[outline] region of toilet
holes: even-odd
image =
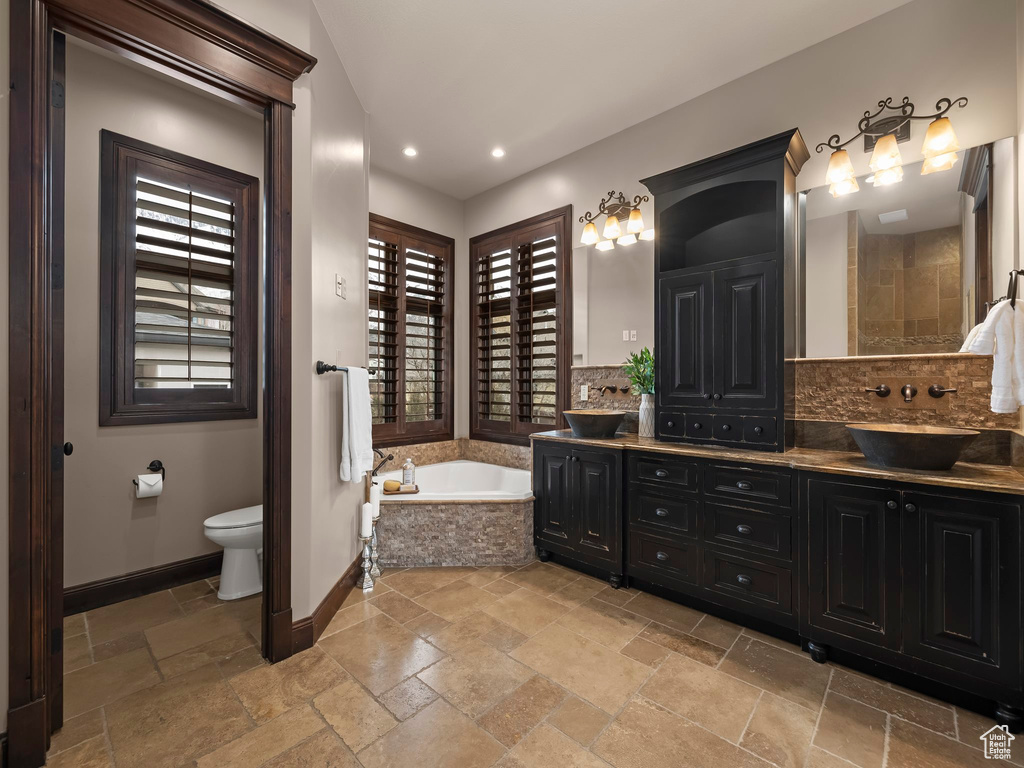
[[[224,554],[218,594],[220,600],[234,600],[262,592],[262,575],[261,560],[263,537],[263,514],[262,505],[256,505],[219,514],[204,520],[205,537],[224,548]]]

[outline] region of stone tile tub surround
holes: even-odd
[[[394,454],[394,460],[384,465],[382,472],[392,471],[401,467],[407,457],[412,459],[417,466],[421,466],[459,460],[466,460],[520,469],[531,469],[531,455],[529,446],[523,446],[459,438],[454,440],[403,445],[381,448],[387,454]]]

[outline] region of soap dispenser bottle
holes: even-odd
[[[407,458],[402,467],[402,484],[409,486],[415,485],[415,465],[411,458]]]

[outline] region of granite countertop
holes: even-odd
[[[638,450],[684,456],[788,467],[794,469],[956,488],[1024,495],[1024,475],[1016,467],[997,465],[959,462],[952,469],[943,471],[928,471],[880,467],[870,464],[860,453],[802,448],[793,448],[782,453],[659,441],[653,438],[641,438],[634,434],[620,434],[608,439],[576,438],[570,430],[558,430],[532,434],[533,439],[594,446],[607,449]]]

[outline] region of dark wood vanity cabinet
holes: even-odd
[[[822,653],[829,646],[853,652],[925,677],[988,696],[1011,707],[1022,707],[1022,639],[1020,504],[1017,498],[970,492],[951,492],[886,482],[880,483],[807,475],[804,480],[808,558],[807,579],[807,609],[800,632],[812,643],[812,653]]]
[[[784,360],[795,353],[795,177],[809,155],[798,130],[794,130],[642,181],[655,195],[655,280],[656,435],[670,441],[722,443],[767,450],[783,450],[785,443],[787,372]]]
[[[534,540],[542,561],[552,552],[583,563],[606,573],[613,585],[619,586],[623,572],[622,531],[621,451],[575,448],[563,443],[536,443],[533,450],[534,520]]]

